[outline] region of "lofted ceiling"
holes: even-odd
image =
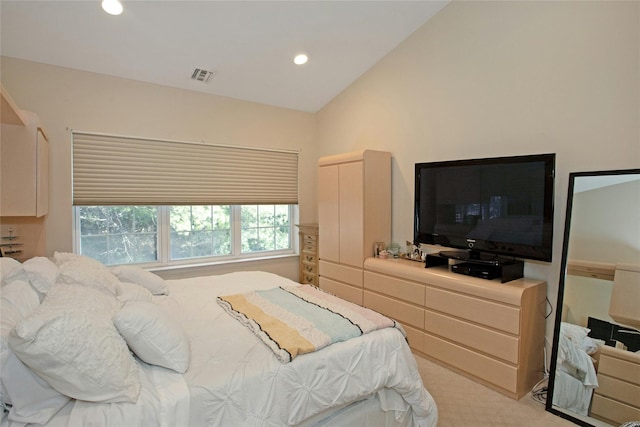
[[[266,104],[310,112],[316,112],[445,6],[446,0],[396,1],[249,1],[123,0],[124,12],[118,16],[107,15],[102,9],[99,0],[82,0],[66,1],[0,0],[0,55],[5,56]],[[195,68],[212,71],[213,75],[207,83],[191,79]],[[306,53],[310,60],[303,66],[293,65],[293,57],[299,53]]]

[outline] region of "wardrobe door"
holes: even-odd
[[[354,162],[340,165],[339,172],[339,227],[340,237],[339,239],[340,263],[360,268],[362,268],[364,259],[362,246],[364,221],[363,203],[364,199],[363,192],[363,162]]]
[[[319,188],[318,192],[319,202],[319,208],[318,212],[320,229],[319,230],[319,253],[320,259],[338,263],[339,262],[340,250],[339,239],[340,241],[340,229],[339,224],[340,220],[339,203],[339,164],[319,167]]]

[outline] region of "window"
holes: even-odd
[[[260,147],[247,147],[211,144],[200,142],[173,141],[118,135],[110,135],[72,131],[74,228],[76,252],[93,257],[108,265],[133,264],[174,265],[294,253],[293,225],[298,203],[298,152]]]
[[[197,260],[202,262],[238,258],[293,253],[293,213],[296,205],[217,205],[200,206],[75,206],[76,232],[76,252],[94,258],[108,265],[152,263],[157,264],[185,264]]]
[[[170,246],[170,260],[193,258],[231,255],[232,234],[231,206],[169,206]]]

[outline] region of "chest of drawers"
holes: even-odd
[[[318,224],[298,224],[299,232],[300,257],[299,266],[299,281],[303,284],[311,284],[318,287]]]
[[[395,319],[403,325],[413,350],[452,369],[517,400],[526,394],[542,378],[544,345],[546,282],[520,278],[503,284],[498,280],[486,280],[453,273],[445,266],[425,269],[422,263],[404,260],[386,260],[370,258],[365,261],[364,282],[364,305]]]

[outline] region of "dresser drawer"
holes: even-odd
[[[516,393],[517,381],[517,368],[508,364],[475,352],[474,351],[433,336],[429,334],[425,334],[424,341],[424,352],[429,355],[451,366],[497,386],[511,393]]]
[[[317,274],[317,268],[315,263],[308,263],[303,261],[301,265],[302,271],[305,273],[310,273]]]
[[[395,298],[420,305],[424,304],[425,292],[425,286],[420,284],[392,277],[380,274],[364,271],[364,288],[383,294],[391,295]]]
[[[612,422],[616,425],[620,425],[625,422],[631,420],[636,420],[640,419],[640,409],[602,396],[598,394],[594,394],[592,402],[591,413],[593,417],[607,421],[610,423]]]
[[[325,277],[319,277],[319,287],[323,290],[351,302],[359,305],[363,305],[363,292],[361,288],[357,288],[349,285],[332,280]]]
[[[303,274],[302,277],[300,284],[310,284],[316,286],[318,286],[318,279],[317,275],[313,274]]]
[[[302,248],[301,252],[305,253],[317,255],[317,246],[305,243],[302,247]]]
[[[402,326],[405,331],[410,348],[423,353],[424,332],[409,325],[399,322]]]
[[[305,253],[304,252],[300,254],[300,258],[302,263],[311,263],[316,264],[317,262],[317,257],[315,254]]]
[[[317,240],[318,240],[316,235],[309,234],[305,234],[302,236],[302,240],[305,245],[311,245],[316,246],[317,244]]]
[[[640,406],[640,386],[621,380],[607,376],[599,372],[598,379],[599,387],[595,390],[598,394],[636,407]]]
[[[449,341],[460,343],[501,359],[514,364],[518,364],[518,354],[519,338],[508,335],[473,324],[436,313],[426,309],[425,314],[425,322],[424,329],[428,332],[441,337],[445,337]]]
[[[451,315],[516,335],[520,334],[520,312],[519,308],[505,305],[436,288],[427,287],[425,296],[426,308]]]
[[[321,260],[319,262],[319,272],[321,276],[361,288],[363,285],[363,270],[356,268]]]
[[[422,328],[424,323],[424,309],[406,303],[373,293],[366,290],[364,292],[364,306],[372,309],[402,323],[406,323],[417,328]]]
[[[606,376],[621,379],[636,385],[640,386],[640,363],[623,360],[603,353],[609,349],[605,349],[599,359],[599,373]],[[637,404],[640,406],[640,393],[639,391]]]

